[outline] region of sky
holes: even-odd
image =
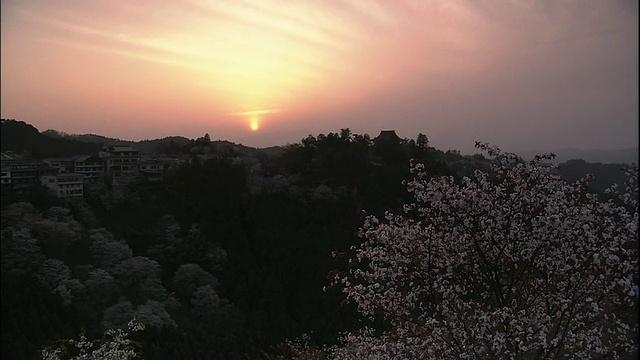
[[[310,134],[338,132],[343,128],[374,137],[382,130],[394,130],[402,138],[415,139],[420,132],[427,135],[432,146],[444,150],[454,149],[473,154],[475,141],[488,142],[509,151],[550,150],[566,148],[611,149],[638,147],[638,2],[589,0],[470,0],[362,0],[284,0],[150,1],[146,0],[72,1],[1,0],[1,117],[29,122],[41,131],[52,129],[72,134],[91,133],[128,140],[152,139],[175,135],[196,138],[208,133],[212,138],[258,147],[296,143]]]

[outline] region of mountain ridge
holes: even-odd
[[[632,148],[610,149],[588,149],[566,148],[542,151],[529,151],[515,152],[525,160],[530,160],[536,155],[544,153],[552,153],[556,155],[554,162],[562,163],[572,160],[583,160],[590,163],[617,164],[629,164],[633,162],[638,163],[639,156],[638,154],[639,148]]]
[[[32,125],[25,122],[12,119],[2,119],[2,151],[11,150],[16,150],[22,151],[25,144],[16,143],[16,134],[27,137],[27,143],[36,143],[40,142],[49,143],[49,139],[67,140],[75,142],[74,146],[64,143],[71,149],[92,149],[97,144],[104,146],[112,146],[117,145],[134,147],[143,153],[152,154],[158,153],[159,146],[168,146],[172,144],[179,147],[185,146],[193,142],[197,142],[197,139],[190,139],[183,136],[170,136],[154,139],[148,139],[137,141],[112,138],[97,134],[70,134],[52,129],[48,129],[41,132]],[[515,153],[528,161],[535,156],[544,153],[552,153],[556,155],[554,162],[563,163],[572,160],[583,160],[589,163],[616,164],[628,164],[639,161],[638,148],[608,149],[588,149],[568,148],[540,151],[521,151]],[[263,153],[269,156],[274,156],[280,154],[284,151],[284,146],[272,146],[261,148],[250,147],[242,144],[238,144],[225,140],[213,140],[210,144],[217,148],[227,149],[232,148],[240,154],[252,154]]]

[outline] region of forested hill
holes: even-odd
[[[285,147],[277,146],[261,149],[250,147],[224,140],[210,141],[208,133],[197,139],[190,139],[180,136],[172,136],[154,140],[128,141],[95,134],[74,135],[50,129],[40,132],[33,126],[23,121],[2,119],[2,152],[12,152],[20,157],[36,159],[96,153],[104,146],[120,145],[133,147],[144,154],[161,154],[175,156],[206,153],[231,154],[238,156],[253,156],[257,158],[279,157],[288,152],[287,158],[291,158],[295,152],[296,145],[286,151]],[[637,149],[625,149],[621,150],[580,152],[574,148],[572,151],[554,159],[560,166],[560,175],[568,181],[574,181],[589,174],[595,175],[590,185],[594,190],[602,192],[613,184],[624,185],[624,172],[620,170],[624,162],[628,164],[637,158]],[[443,161],[457,174],[463,176],[472,176],[475,169],[488,170],[486,159],[479,155],[464,156],[455,150],[441,151],[431,148],[435,157]],[[586,158],[609,159],[627,159],[616,163],[606,161],[592,162],[578,157],[582,153]],[[534,156],[533,152],[517,154],[528,160]],[[304,146],[308,138],[301,141]]]
[[[38,159],[48,157],[57,157],[70,156],[76,154],[87,154],[96,153],[100,150],[102,145],[96,142],[86,142],[62,138],[55,138],[44,135],[37,129],[31,125],[21,121],[1,119],[1,148],[2,152],[10,151],[24,158]]]
[[[190,143],[190,139],[180,136],[172,136],[159,139],[136,141],[132,141],[106,137],[101,135],[93,134],[84,134],[80,135],[76,134],[69,134],[51,129],[47,129],[41,133],[49,137],[87,142],[93,142],[108,146],[130,146],[144,153],[149,154],[156,153],[164,147],[169,147],[172,143],[176,148],[182,147]]]
[[[52,129],[48,129],[41,132],[30,124],[12,119],[2,119],[2,152],[10,151],[22,158],[29,158],[36,159],[50,157],[60,157],[81,154],[90,154],[97,153],[104,146],[130,146],[138,150],[143,154],[159,154],[170,155],[189,154],[202,151],[203,146],[207,147],[206,151],[230,153],[231,152],[242,155],[261,156],[272,156],[282,154],[283,149],[277,146],[261,149],[246,146],[223,140],[210,141],[208,133],[197,139],[191,139],[181,136],[171,136],[158,139],[133,141],[111,138],[95,134],[69,134]]]

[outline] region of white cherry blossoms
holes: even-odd
[[[368,329],[343,335],[343,346],[333,348],[331,357],[336,359],[359,358],[381,359],[394,358],[442,359],[501,358],[588,358],[606,355],[616,359],[637,354],[638,254],[638,166],[628,169],[628,187],[623,194],[612,188],[609,200],[603,200],[587,189],[588,178],[570,185],[554,173],[556,168],[544,164],[554,155],[542,155],[529,162],[479,142],[478,147],[493,159],[492,175],[476,171],[474,178],[456,181],[451,177],[428,178],[421,163],[410,164],[416,179],[406,184],[415,197],[415,203],[407,204],[402,215],[388,214],[381,220],[369,215],[359,233],[365,241],[352,249],[351,264],[347,270],[333,277],[333,285],[341,286],[348,299],[355,302],[360,313],[371,319],[384,319],[385,331]]]
[[[128,338],[130,334],[121,329],[109,329],[105,331],[103,338],[91,341],[87,339],[84,333],[80,334],[79,340],[72,339],[60,340],[54,345],[46,347],[41,350],[41,359],[46,360],[59,360],[63,359],[78,360],[106,360],[104,359],[125,360],[139,358],[138,349],[140,345]],[[132,320],[128,324],[129,331],[134,332],[143,331],[146,326],[142,323]]]

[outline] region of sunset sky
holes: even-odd
[[[511,1],[480,0],[346,1],[223,1],[55,1],[1,1],[1,118],[23,120],[41,130],[52,129],[76,134],[93,133],[129,140],[151,139],[174,135],[196,138],[205,135],[257,147],[299,142],[303,137],[350,128],[354,133],[376,135],[383,129],[395,129],[401,138],[415,138],[419,132],[426,134],[434,147],[472,153],[475,140],[489,142],[511,151],[557,149],[561,148],[608,149],[638,146],[638,2],[589,0]]]

